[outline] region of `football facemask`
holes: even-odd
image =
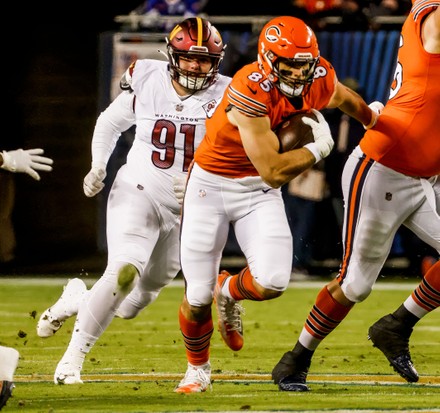
[[[293,97],[305,96],[309,91],[314,79],[314,72],[319,59],[278,59],[277,60],[274,66],[273,72],[278,79],[275,84],[283,94],[290,98]],[[301,77],[298,78],[292,77],[292,70],[296,71],[301,70]],[[280,63],[284,63],[280,69]]]

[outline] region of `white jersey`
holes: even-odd
[[[159,204],[164,205],[177,214],[181,211],[174,194],[172,179],[174,175],[186,174],[194,154],[205,134],[205,119],[211,117],[222,97],[225,89],[230,81],[229,77],[219,75],[217,82],[208,88],[183,98],[178,95],[173,87],[168,69],[168,62],[150,59],[142,59],[135,62],[131,75],[131,83],[132,93],[124,92],[114,101],[116,108],[112,111],[111,106],[106,110],[108,121],[118,124],[119,134],[129,128],[132,124],[136,124],[135,139],[127,157],[127,169],[138,185],[148,188],[148,193],[154,194],[154,198]],[[111,145],[99,146],[106,154],[103,158],[94,142],[93,157],[94,162],[100,159],[106,164],[116,142]],[[117,119],[121,117],[121,105],[124,106],[126,123],[113,120],[112,112]],[[98,138],[100,121],[98,122],[93,139]],[[127,110],[135,111],[130,120]],[[113,137],[116,138],[117,131],[113,131]],[[112,135],[107,132],[106,136]]]
[[[199,145],[205,134],[205,121],[207,117],[211,117],[222,96],[229,79],[222,77],[211,87],[182,99],[176,92],[172,85],[166,62],[150,60],[140,60],[136,62],[132,76],[132,88],[136,97],[134,108],[136,115],[136,133],[134,142],[127,159],[128,170],[139,180],[139,184],[148,186],[150,191],[160,203],[177,212],[181,211],[173,191],[172,176],[186,174],[193,158],[194,152]]]
[[[156,299],[161,289],[175,277],[180,269],[179,244],[181,207],[176,198],[173,188],[173,176],[186,175],[194,154],[205,134],[205,120],[212,115],[230,81],[230,77],[222,76],[210,87],[183,98],[176,93],[168,69],[167,62],[148,59],[135,61],[127,71],[122,82],[124,89],[97,119],[92,141],[92,166],[105,167],[122,133],[136,124],[135,137],[126,162],[118,171],[108,197],[106,221],[108,260],[105,272],[92,289],[93,299],[87,302],[86,314],[92,313],[95,324],[91,323],[88,316],[78,316],[80,330],[97,337],[110,322],[117,307],[119,317],[131,318]],[[117,289],[119,267],[131,263],[138,271],[140,278],[128,296],[113,293]],[[110,304],[113,311],[107,311]]]

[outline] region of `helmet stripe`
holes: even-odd
[[[177,33],[181,30],[182,30],[181,26],[179,24],[174,27],[174,28],[171,32],[169,36],[169,40],[171,41]]]
[[[197,23],[197,46],[202,46],[203,40],[203,23],[201,18],[200,17],[196,17]]]

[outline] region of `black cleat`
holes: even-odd
[[[11,396],[12,395],[12,391],[15,387],[14,383],[9,381],[3,380],[4,381],[0,381],[0,410],[4,407]]]
[[[310,389],[306,383],[307,372],[301,372],[296,374],[287,376],[281,380],[278,384],[279,390],[283,391],[298,392],[303,392],[310,391]]]
[[[409,339],[413,329],[404,325],[390,313],[380,319],[369,328],[368,337],[372,342],[374,347],[377,347],[386,357],[395,371],[403,378],[409,382],[418,382],[419,376],[412,362],[409,350]]]
[[[310,390],[306,383],[306,379],[311,361],[310,358],[301,359],[298,354],[295,354],[295,351],[287,351],[282,357],[278,363],[274,368],[272,372],[272,378],[275,384],[278,384],[279,390],[284,391],[294,391],[301,392]]]

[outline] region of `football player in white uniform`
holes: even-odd
[[[0,346],[0,410],[4,407],[11,396],[12,395],[12,391],[15,386],[13,382],[14,375],[18,364],[19,357],[19,353],[16,349],[9,347]]]
[[[38,182],[41,178],[38,171],[43,171],[48,172],[52,171],[53,159],[43,156],[44,150],[40,148],[26,149],[27,150],[21,149],[0,152],[0,168],[13,173],[26,173]],[[15,349],[10,347],[0,346],[0,410],[5,406],[12,394],[12,391],[15,386],[13,382],[14,375],[19,361],[19,352]]]
[[[161,289],[174,279],[180,269],[179,255],[180,212],[186,175],[195,151],[205,134],[205,119],[211,117],[231,78],[219,74],[219,65],[223,58],[225,46],[217,29],[206,20],[197,17],[184,20],[174,28],[166,39],[168,61],[145,59],[135,61],[121,78],[122,92],[97,119],[92,141],[92,168],[83,181],[85,196],[94,197],[103,187],[107,163],[122,132],[136,124],[135,139],[127,157],[127,163],[119,169],[108,198],[107,220],[108,263],[104,273],[87,294],[85,284],[77,278],[69,282],[59,300],[41,315],[36,331],[41,338],[53,335],[67,318],[77,313],[77,317],[69,346],[57,366],[54,377],[55,384],[69,384],[82,383],[80,374],[85,357],[116,315],[123,318],[133,318],[144,308],[156,299]]]

